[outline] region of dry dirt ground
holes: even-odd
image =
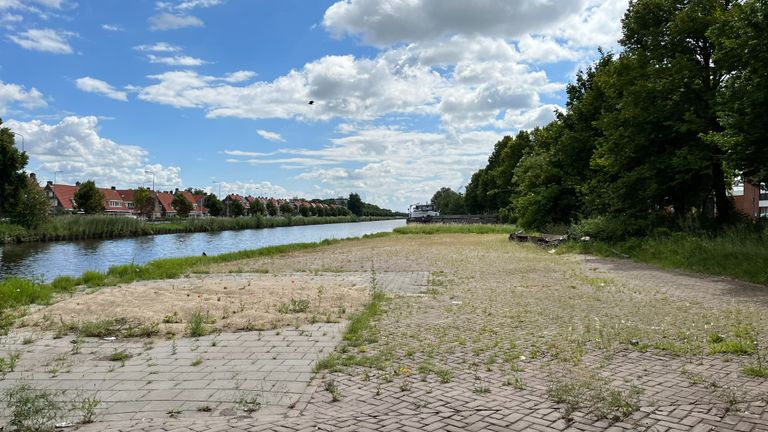
[[[271,311],[292,297],[312,299],[322,284],[333,320],[347,316],[329,300],[336,284],[345,287],[333,301],[344,302],[348,315],[367,299],[371,283],[389,294],[384,313],[372,325],[373,342],[336,355],[347,364],[319,374],[305,392],[306,400],[281,414],[234,418],[212,417],[167,419],[150,425],[135,421],[96,424],[83,430],[423,430],[646,430],[651,431],[768,430],[768,379],[748,375],[745,370],[768,372],[768,287],[654,268],[630,262],[571,255],[559,256],[531,245],[510,243],[501,235],[459,235],[395,236],[346,242],[318,249],[198,269],[209,274],[171,282],[172,288],[145,283],[145,300],[137,300],[125,286],[117,293],[101,292],[76,298],[36,313],[35,320],[58,313],[64,320],[97,318],[112,301],[121,303],[106,315],[134,310],[137,320],[146,306],[155,320],[176,310],[181,316],[200,309],[199,300],[222,316],[239,301],[237,296],[228,299],[229,309],[216,309],[217,297],[232,293],[231,287],[280,281],[282,288],[269,297],[268,318],[250,317],[251,322],[262,320],[268,328],[281,324]],[[198,300],[194,295],[208,277],[218,285]],[[259,309],[258,290],[250,292],[246,286],[250,308]],[[288,291],[287,280],[300,281],[304,291]],[[314,318],[308,314],[293,318],[292,326]],[[228,321],[221,317],[219,326],[226,331]]]

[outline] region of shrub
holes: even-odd
[[[16,431],[38,431],[53,430],[56,421],[62,412],[62,407],[60,403],[57,399],[58,394],[48,390],[39,390],[31,388],[27,383],[21,383],[5,391],[4,397],[11,416],[9,423]]]

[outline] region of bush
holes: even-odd
[[[11,413],[11,418],[8,424],[18,431],[40,431],[53,430],[57,419],[63,411],[60,403],[57,399],[58,394],[47,390],[39,390],[31,388],[28,384],[19,384],[7,390],[4,395],[7,406]]]
[[[623,240],[629,237],[647,235],[650,230],[651,226],[650,222],[623,217],[599,216],[594,218],[584,219],[577,223],[571,225],[568,229],[569,238],[579,239],[586,236],[596,240],[613,241]]]

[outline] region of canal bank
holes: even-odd
[[[390,231],[405,224],[405,220],[385,220],[378,221],[299,226],[212,232],[184,233],[103,240],[10,244],[0,247],[0,278],[17,277],[40,280],[47,282],[58,276],[69,276],[78,277],[86,271],[105,271],[112,266],[130,264],[143,264],[162,258],[208,255],[212,256],[232,252],[296,243],[318,242],[323,240],[348,238]]]

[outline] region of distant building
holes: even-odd
[[[752,218],[768,218],[768,189],[764,183],[758,186],[748,181],[738,181],[733,189],[733,200],[736,210]]]

